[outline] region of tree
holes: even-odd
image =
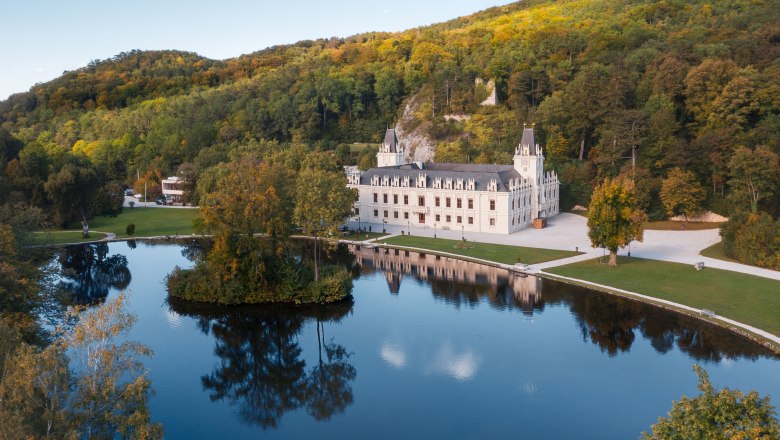
[[[352,208],[356,195],[354,190],[346,187],[346,176],[341,171],[310,167],[301,170],[297,178],[294,215],[294,221],[305,233],[315,237],[315,250],[314,265],[315,281],[319,280],[319,257],[321,250],[320,237],[335,237],[339,234],[338,228],[352,212]]]
[[[5,373],[0,378],[0,436],[10,438],[51,436],[55,438],[124,438],[153,439],[162,437],[162,426],[151,422],[148,401],[151,394],[151,384],[138,357],[151,355],[151,351],[144,345],[124,338],[136,318],[124,309],[125,296],[121,294],[116,298],[90,310],[71,309],[68,317],[77,322],[71,329],[63,331],[47,348],[40,350],[22,343],[5,364]]]
[[[632,240],[642,241],[643,232],[642,225],[646,219],[646,215],[638,206],[634,184],[630,180],[618,179],[608,179],[594,189],[589,208],[588,225],[589,229],[588,234],[593,247],[605,247],[610,253],[609,266],[617,266],[617,250],[628,245]]]
[[[702,210],[702,203],[706,196],[706,192],[696,179],[693,172],[685,170],[676,167],[669,171],[667,178],[663,180],[660,197],[669,216],[682,215],[688,220],[688,215],[693,215]]]
[[[723,439],[775,439],[780,437],[780,424],[776,418],[776,412],[768,397],[760,398],[757,392],[752,391],[746,395],[738,390],[724,389],[716,390],[709,380],[707,372],[697,365],[693,366],[699,380],[698,388],[702,394],[694,398],[682,397],[679,401],[675,401],[667,418],[660,417],[658,423],[652,426],[652,434],[643,433],[644,439],[690,439],[694,438]]]
[[[746,201],[750,203],[751,212],[757,213],[759,202],[772,196],[777,188],[778,177],[780,173],[780,163],[778,159],[778,155],[767,148],[762,146],[752,150],[741,145],[735,150],[729,163],[731,178],[729,182],[732,191],[731,196],[735,201],[744,203]]]

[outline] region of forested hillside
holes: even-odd
[[[706,193],[702,206],[724,214],[751,207],[778,216],[777,155],[780,151],[780,1],[772,0],[655,1],[599,0],[550,1],[534,0],[491,9],[444,23],[397,33],[373,33],[273,47],[234,59],[216,61],[177,51],[123,53],[72,72],[0,103],[0,203],[32,204],[43,209],[50,221],[62,224],[75,219],[82,208],[93,214],[107,209],[94,195],[114,191],[117,185],[154,186],[163,176],[181,172],[194,183],[202,172],[227,158],[230,151],[240,146],[270,153],[298,143],[309,149],[333,150],[342,162],[370,165],[371,151],[350,152],[349,143],[378,142],[386,126],[395,124],[409,105],[404,129],[421,129],[436,145],[436,161],[509,162],[524,123],[535,123],[550,166],[561,174],[564,209],[576,203],[587,204],[594,181],[625,172],[637,181],[644,207],[653,219],[668,215],[660,196],[663,181],[673,168],[692,173],[691,185],[701,186]],[[756,159],[769,167],[756,200],[740,165]],[[479,106],[488,92],[475,79],[495,80],[499,105]],[[452,114],[470,117],[447,121]]]

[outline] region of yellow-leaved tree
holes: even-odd
[[[642,241],[643,235],[642,225],[646,218],[646,214],[639,208],[634,183],[626,179],[617,178],[606,180],[594,189],[589,208],[588,225],[588,234],[593,247],[603,247],[610,251],[609,266],[617,266],[617,252],[619,248],[627,246],[631,241]]]

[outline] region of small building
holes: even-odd
[[[176,175],[162,180],[162,192],[166,199],[167,203],[171,204],[174,203],[183,203],[184,187],[184,180]]]
[[[406,162],[403,146],[399,143],[394,129],[388,129],[377,155],[379,167],[360,172],[351,169],[347,174],[348,186],[358,190],[358,199],[354,206],[354,214],[361,222],[458,230],[465,232],[476,232],[510,234],[533,224],[534,219],[551,217],[559,213],[559,181],[554,172],[544,172],[544,155],[535,140],[533,128],[525,128],[512,165]]]

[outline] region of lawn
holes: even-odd
[[[363,232],[359,233],[351,232],[347,235],[342,236],[342,238],[349,240],[361,241],[379,238],[389,234],[377,232]]]
[[[90,228],[102,232],[113,232],[120,238],[128,237],[125,230],[127,225],[131,223],[135,224],[135,230],[134,237],[139,237],[169,235],[188,235],[193,233],[193,221],[198,215],[198,209],[182,208],[136,208],[131,209],[125,208],[122,213],[115,217],[100,216],[90,220]]]
[[[124,208],[122,213],[115,217],[101,216],[91,219],[89,224],[91,239],[81,239],[81,224],[73,224],[68,230],[45,231],[35,232],[35,242],[41,244],[59,244],[98,240],[104,238],[106,233],[114,233],[119,238],[128,238],[126,231],[126,226],[131,223],[135,224],[135,232],[132,237],[136,238],[156,236],[193,234],[193,221],[198,215],[198,209],[180,208]]]
[[[625,257],[619,257],[619,265],[615,268],[600,263],[598,259],[547,269],[549,273],[585,280],[683,304],[696,308],[711,310],[718,314],[756,327],[780,336],[780,281],[718,269],[708,268],[698,271],[691,265]]]
[[[474,242],[415,236],[395,236],[381,242],[393,245],[433,250],[507,264],[513,264],[519,262],[529,264],[534,264],[579,255],[580,253],[576,252],[505,245]]]
[[[646,230],[700,230],[715,229],[719,228],[722,223],[716,222],[682,222],[667,220],[663,220],[659,221],[648,221],[643,224],[643,228]],[[588,217],[588,210],[579,210],[577,211],[570,211],[571,214],[579,215],[586,218]]]
[[[33,244],[56,244],[75,243],[100,240],[105,238],[105,234],[91,230],[89,238],[83,238],[80,228],[78,231],[41,231],[33,233]]]
[[[723,245],[722,241],[713,245],[702,250],[700,253],[703,256],[730,262],[734,262],[738,263],[745,264],[733,259],[726,256]]]

